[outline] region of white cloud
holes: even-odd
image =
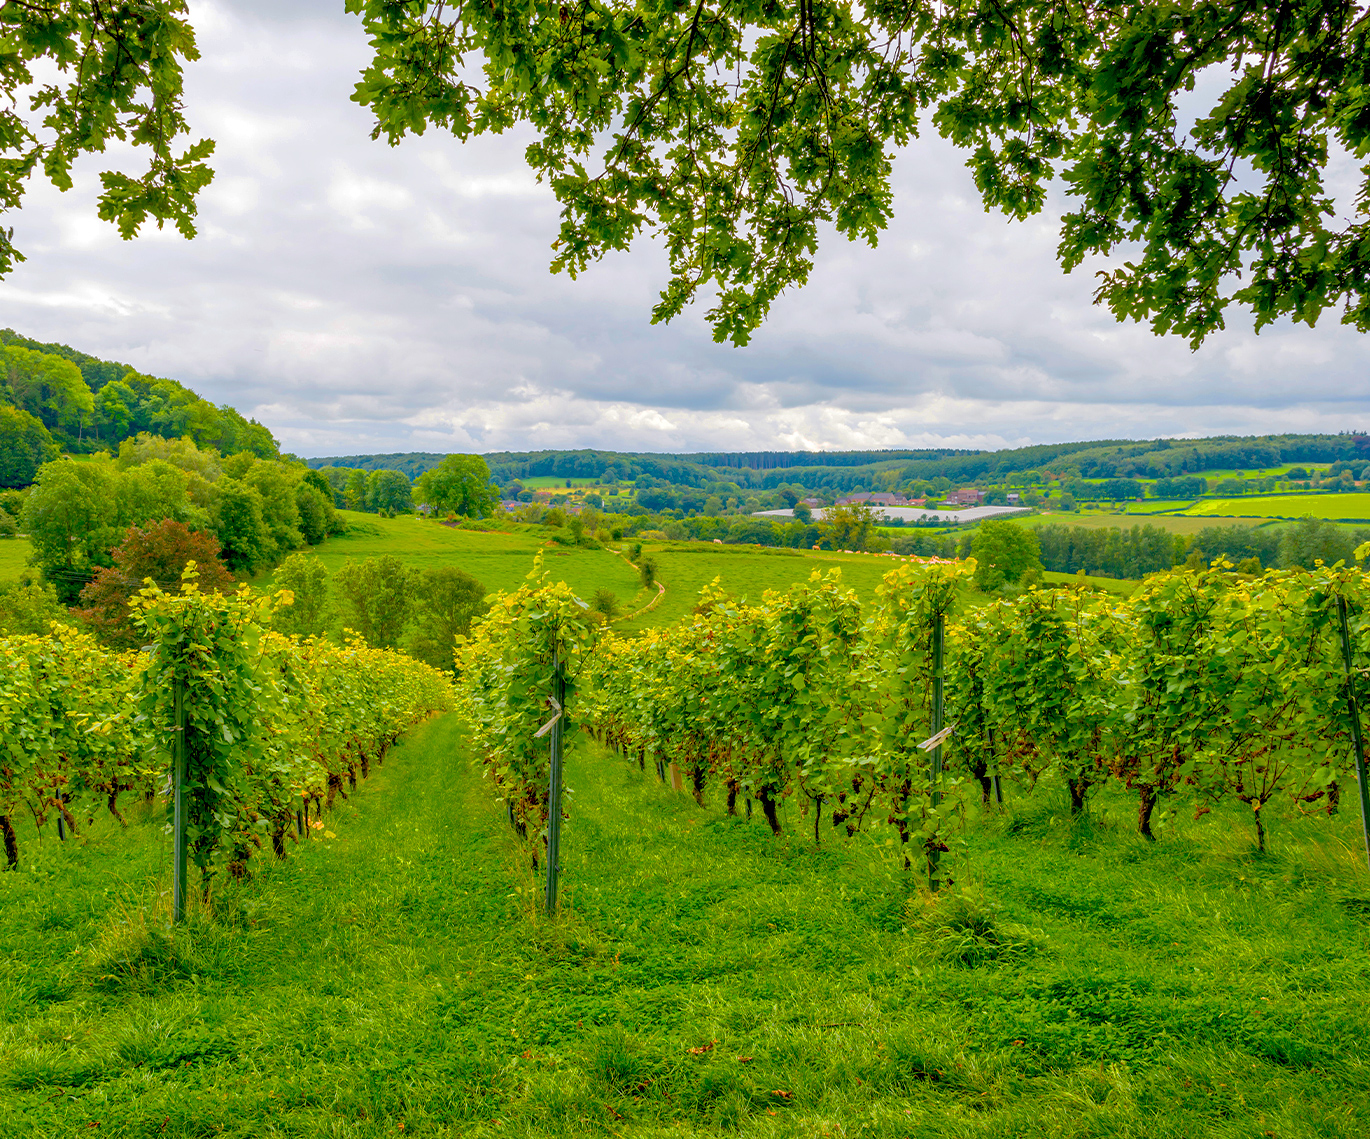
[[[436,130],[393,148],[370,139],[370,117],[349,98],[368,49],[358,23],[331,0],[199,0],[191,6],[204,60],[187,74],[187,104],[194,134],[216,137],[216,181],[202,199],[199,239],[188,244],[169,231],[127,243],[93,214],[100,164],[85,159],[69,195],[36,186],[12,224],[30,258],[0,288],[0,323],[181,380],[266,422],[288,448],[303,454],[592,446],[655,450],[925,446],[994,447],[1069,438],[1345,429],[1370,424],[1370,357],[1365,338],[1329,320],[1315,330],[1281,324],[1258,337],[1236,324],[1197,352],[1091,305],[1093,263],[1065,277],[1054,260],[1053,214],[1018,225],[982,211],[960,154],[928,135],[896,162],[896,221],[876,250],[827,235],[807,288],[784,295],[749,349],[714,344],[700,305],[669,326],[650,326],[650,310],[667,277],[663,251],[645,239],[573,280],[547,273],[560,208],[523,164],[526,130],[462,144]]]

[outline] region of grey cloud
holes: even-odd
[[[435,131],[393,149],[369,138],[370,118],[348,98],[368,51],[358,24],[336,2],[237,0],[191,6],[204,58],[187,79],[194,129],[217,138],[216,182],[206,195],[196,242],[154,232],[128,244],[93,216],[97,165],[86,162],[70,195],[35,189],[15,225],[31,260],[0,286],[3,323],[178,379],[262,419],[298,454],[414,449],[586,446],[661,449],[906,445],[998,446],[1064,438],[1358,427],[1370,420],[1366,339],[1336,325],[1228,330],[1197,352],[1136,325],[1120,325],[1090,302],[1093,265],[1065,277],[1056,265],[1050,217],[1015,225],[982,211],[960,154],[929,136],[897,161],[896,222],[876,250],[827,237],[807,288],[783,296],[749,349],[713,344],[701,304],[668,326],[650,326],[650,310],[667,275],[664,254],[648,239],[573,280],[547,273],[559,208],[523,165],[524,132],[462,144]]]

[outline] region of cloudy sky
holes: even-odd
[[[896,222],[875,250],[829,239],[807,287],[783,297],[749,348],[714,344],[700,308],[658,328],[648,318],[667,273],[663,254],[648,240],[573,281],[547,272],[559,211],[520,161],[526,134],[461,143],[435,132],[393,148],[369,138],[370,117],[348,99],[368,48],[341,0],[191,0],[203,60],[187,74],[189,114],[196,134],[217,139],[216,179],[203,198],[198,239],[151,231],[127,244],[93,214],[99,164],[86,160],[67,195],[35,182],[22,212],[7,219],[29,260],[0,285],[0,324],[173,378],[263,421],[288,449],[303,456],[413,450],[505,450],[588,446],[647,451],[1004,445],[1106,437],[1343,430],[1370,426],[1370,355],[1365,338],[1327,318],[1316,330],[1283,325],[1256,335],[1238,322],[1196,352],[1092,306],[1090,270],[1064,276],[1055,261],[1052,218],[1016,224],[983,212],[961,157],[934,137],[917,142],[896,164]]]

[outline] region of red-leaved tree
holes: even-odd
[[[200,590],[226,592],[234,586],[234,578],[221,560],[219,540],[210,533],[190,530],[181,522],[167,519],[144,528],[130,527],[121,545],[113,551],[113,568],[100,568],[79,595],[82,607],[76,611],[106,643],[118,648],[137,647],[138,633],[130,618],[128,603],[149,577],[169,593],[177,590],[187,561],[196,561]]]

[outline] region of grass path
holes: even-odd
[[[811,824],[789,802],[786,837],[698,805],[590,744],[569,757],[563,917],[550,924],[532,906],[538,884],[449,715],[412,731],[308,845],[223,895],[216,922],[199,919],[169,942],[149,916],[166,844],[154,819],[136,819],[127,833],[100,821],[77,843],[28,840],[22,872],[0,875],[0,1134],[49,1136],[742,1135],[753,1137],[1203,1136],[1296,1139],[1370,1133],[1370,1077],[1361,1043],[1370,994],[1370,885],[1344,847],[1352,820],[1280,821],[1271,858],[1255,859],[1233,819],[1182,827],[1147,847],[1120,825],[1131,805],[1098,803],[1094,823],[1070,826],[1044,792],[1003,821],[971,830],[971,854],[953,862],[959,882],[934,906],[922,899],[885,846],[812,842]]]

